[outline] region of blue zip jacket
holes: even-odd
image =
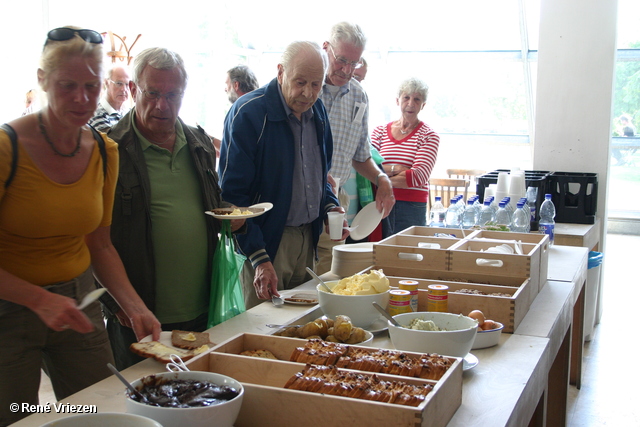
[[[226,116],[219,167],[223,200],[240,207],[245,207],[262,202],[271,202],[275,206],[263,215],[247,220],[247,233],[236,236],[241,250],[251,262],[254,268],[263,263],[274,260],[281,240],[292,199],[292,190],[294,151],[294,139],[278,89],[278,79],[273,79],[269,84],[243,96],[235,102]],[[327,175],[331,165],[333,142],[327,114],[322,102],[319,98],[312,108],[322,160],[324,191],[318,218],[312,222],[314,249],[317,245],[327,211],[339,204],[327,181]]]

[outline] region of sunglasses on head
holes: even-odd
[[[84,41],[89,43],[98,44],[103,44],[103,39],[101,34],[93,30],[85,29],[76,30],[76,29],[65,27],[62,27],[51,30],[47,35],[47,39],[53,41],[64,41],[72,39],[77,33]]]

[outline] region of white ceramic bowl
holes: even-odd
[[[388,320],[390,338],[396,349],[401,350],[422,353],[436,353],[442,355],[458,357],[465,357],[471,349],[477,332],[477,322],[473,319],[466,316],[439,312],[413,312],[399,314],[392,317],[401,325],[409,325],[414,318],[419,318],[433,321],[438,328],[447,329],[443,331],[428,331],[414,330],[402,327],[396,327]]]
[[[97,413],[95,414],[81,414],[68,417],[46,423],[42,427],[85,427],[89,426],[98,427],[164,427],[159,423],[152,419],[138,415],[123,413]]]
[[[236,389],[240,393],[236,397],[226,402],[206,407],[178,408],[157,407],[138,402],[129,398],[129,392],[125,392],[126,406],[126,412],[148,417],[155,420],[164,426],[178,426],[201,427],[201,426],[232,427],[240,411],[244,394],[244,389],[241,383],[228,376],[209,372],[197,371],[186,371],[182,372],[166,372],[155,374],[155,378],[170,379],[190,379],[211,382],[218,385],[227,385]],[[144,378],[133,381],[132,385],[138,389],[142,388]]]
[[[382,317],[372,304],[372,302],[376,302],[386,310],[389,300],[389,290],[383,293],[370,295],[340,295],[327,293],[322,286],[318,284],[317,287],[319,304],[324,314],[333,319],[338,315],[347,315],[351,320],[353,325],[365,329]],[[330,289],[337,285],[338,281],[325,282]]]
[[[498,344],[500,339],[500,336],[504,327],[503,323],[495,322],[500,326],[496,329],[488,330],[482,330],[478,329],[472,348],[473,349],[479,349],[486,348],[494,346]]]

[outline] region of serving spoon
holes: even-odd
[[[306,267],[306,270],[319,282],[321,286],[325,288],[325,290],[329,293],[333,293],[333,292],[326,284],[313,270],[308,267]]]
[[[147,398],[143,395],[124,378],[121,374],[111,363],[107,363],[107,365],[110,370],[131,392],[143,402],[148,403],[148,402]]]
[[[379,312],[395,326],[397,327],[401,327],[401,325],[383,308],[376,302],[372,302],[372,304]]]

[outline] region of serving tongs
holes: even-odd
[[[172,372],[186,372],[191,371],[186,366],[184,362],[179,356],[175,354],[171,354],[170,357],[171,362],[167,363],[166,366],[167,371]]]

